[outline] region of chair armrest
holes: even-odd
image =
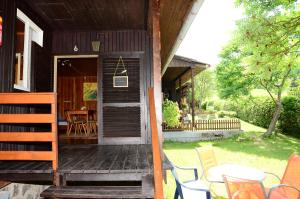
[[[269,172],[264,172],[265,174],[270,175],[276,178],[277,180],[278,178],[279,183],[281,181],[280,177],[277,175],[273,173]]]
[[[272,192],[273,191],[278,188],[283,187],[287,187],[295,190],[299,192],[300,195],[300,190],[297,188],[293,186],[286,184],[279,184],[274,186],[270,189],[270,190],[268,194],[268,199],[270,199]]]
[[[196,180],[198,180],[198,169],[195,167],[179,167],[175,165],[172,166],[176,168],[176,169],[183,170],[193,170],[194,172],[195,181]]]

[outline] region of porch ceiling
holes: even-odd
[[[147,20],[148,4],[147,0],[97,0],[23,0],[51,26],[53,30],[106,30],[129,29],[145,29],[147,24]]]

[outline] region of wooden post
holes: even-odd
[[[181,110],[182,108],[182,87],[181,89],[182,85],[182,82],[180,77],[179,80],[179,106]]]
[[[162,134],[162,101],[161,70],[161,48],[160,27],[160,0],[150,0],[149,3],[149,28],[152,41],[152,56],[153,78],[153,85],[154,89],[155,105],[157,117],[157,123],[158,133],[160,142],[161,152],[162,150],[163,137]],[[162,157],[163,159],[163,153],[162,155],[161,153]]]
[[[162,167],[161,150],[159,145],[159,141],[157,125],[156,117],[157,115],[155,111],[155,107],[156,103],[154,97],[154,89],[150,87],[148,92],[149,98],[149,102],[150,120],[152,135],[152,144],[153,162],[154,182],[154,191],[155,199],[162,199],[164,198],[163,189],[163,178]]]
[[[195,121],[195,95],[194,80],[194,71],[192,67],[191,69],[191,77],[192,93],[192,129],[194,129]]]

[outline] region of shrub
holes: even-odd
[[[220,111],[224,110],[224,102],[225,104],[224,100],[217,100],[215,101],[214,102],[214,109],[218,111]]]
[[[275,109],[273,101],[267,97],[257,97],[253,98],[247,97],[249,98],[242,98],[235,102],[233,101],[229,101],[225,103],[224,108],[225,110],[230,111],[235,111],[237,117],[247,122],[266,128],[268,127],[270,123]]]
[[[203,110],[207,110],[207,102],[205,102],[201,104],[201,109]]]
[[[283,133],[295,136],[300,137],[300,100],[299,96],[298,98],[294,96],[290,96],[283,98],[282,105],[283,103],[283,110],[280,117],[279,123],[279,127],[280,129]]]
[[[170,127],[175,127],[179,125],[180,112],[179,109],[177,102],[174,102],[167,99],[167,100],[164,101],[163,106],[163,118],[165,123]]]
[[[218,114],[219,119],[220,118],[224,118],[226,116],[230,118],[232,118],[237,117],[237,113],[234,111],[219,111]]]

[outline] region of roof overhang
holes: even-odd
[[[206,69],[210,67],[210,65],[196,60],[181,56],[175,55],[169,64],[169,65],[162,79],[164,85],[165,84],[173,84],[175,83],[177,89],[179,86],[179,84],[183,85],[188,82],[191,78],[193,73],[194,76],[198,75],[201,72]]]
[[[183,0],[187,5],[189,3],[190,7],[189,8],[185,10],[183,9],[178,12],[182,12],[184,11],[186,12],[184,16],[181,20],[181,22],[180,26],[173,28],[176,29],[177,27],[177,31],[163,31],[164,29],[164,25],[168,25],[161,22],[162,34],[162,67],[162,76],[164,75],[177,50],[184,38],[188,30],[196,16],[202,5],[204,1],[205,0],[193,0],[188,2],[185,0]],[[161,14],[163,18],[164,16],[164,12],[170,12],[168,11],[164,11],[164,9],[168,9],[162,5],[162,12]],[[168,22],[170,27],[171,26],[175,26],[178,24],[171,23],[173,22],[170,18]],[[167,42],[164,40],[172,39],[173,37],[173,42]],[[162,2],[166,1],[167,2],[172,0],[163,0]],[[176,1],[171,1],[177,3],[182,0]]]

